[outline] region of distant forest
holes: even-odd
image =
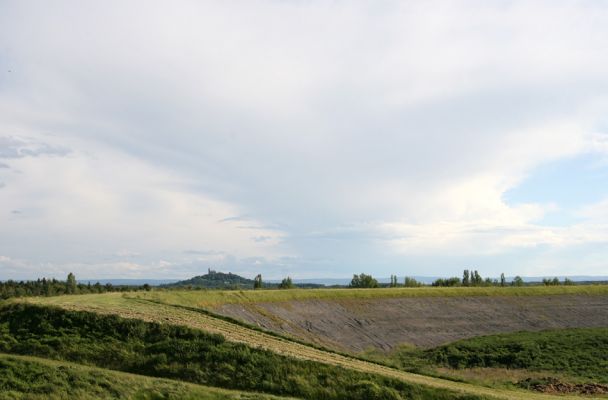
[[[33,281],[16,281],[10,280],[3,282],[0,281],[0,299],[6,299],[15,297],[36,296],[50,296],[70,294],[84,294],[95,293],[118,292],[145,290],[150,290],[151,288],[149,284],[139,285],[113,285],[109,283],[103,285],[98,282],[94,284],[88,283],[89,284],[78,283],[74,274],[70,273],[65,281],[44,278]]]

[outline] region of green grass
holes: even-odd
[[[0,353],[0,399],[29,399],[34,400],[51,399],[109,399],[166,400],[190,399],[211,400],[277,400],[286,398],[262,394],[233,391],[190,384],[166,379],[154,378],[85,366],[73,363],[54,361],[34,357],[10,355]]]
[[[520,382],[524,382],[528,379],[537,380],[556,379],[561,382],[584,384],[590,383],[601,384],[608,384],[608,328],[576,328],[533,332],[522,332],[484,336],[459,341],[432,349],[424,350],[413,347],[403,346],[387,353],[372,349],[361,355],[365,358],[390,365],[403,370],[497,388],[510,388],[521,387]]]
[[[549,330],[538,332],[522,332],[485,336],[459,341],[427,351],[423,354],[427,360],[456,369],[471,368],[499,368],[522,369],[534,371],[554,372],[597,383],[608,383],[608,328],[582,328],[574,329]]]
[[[149,292],[137,292],[127,293],[126,296],[149,299],[169,304],[176,304],[195,307],[211,307],[223,304],[267,302],[276,302],[300,300],[324,300],[363,299],[409,297],[450,297],[473,296],[533,296],[556,295],[608,295],[608,285],[578,285],[574,286],[540,286],[518,287],[426,287],[412,288],[338,289],[333,288],[323,289],[260,290],[234,291],[205,290],[199,291],[177,290],[156,290]]]
[[[199,312],[181,307],[172,306],[129,297],[118,294],[111,293],[91,296],[87,295],[23,299],[19,301],[40,304],[53,304],[69,310],[84,310],[104,314],[119,315],[124,317],[175,325],[185,325],[190,327],[224,335],[228,341],[244,343],[280,354],[285,354],[299,359],[315,361],[356,371],[381,375],[409,383],[475,396],[505,399],[544,399],[552,397],[523,391],[500,388],[487,388],[403,371],[329,352],[262,332]]]
[[[297,359],[236,343],[226,341],[222,336],[184,327],[154,323],[108,315],[21,304],[0,308],[0,351],[75,362],[111,369],[234,389],[254,391],[312,399],[341,400],[356,400],[445,399],[480,398],[476,396],[465,396],[442,389],[427,387],[402,381],[393,377],[348,369],[308,360]]]

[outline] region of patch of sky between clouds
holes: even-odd
[[[531,172],[531,174],[516,187],[504,193],[503,198],[509,205],[536,203],[541,204],[552,204],[556,206],[554,210],[549,210],[537,224],[547,226],[567,226],[580,221],[581,217],[576,213],[581,207],[601,201],[608,198],[608,164],[604,155],[588,153],[573,157],[562,159],[541,165]]]

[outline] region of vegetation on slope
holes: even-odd
[[[222,336],[183,327],[125,319],[119,317],[22,304],[14,304],[0,310],[0,351],[64,360],[153,376],[178,379],[195,383],[244,390],[249,390],[314,399],[399,399],[403,398],[426,399],[451,399],[459,396],[447,391],[411,384],[392,378],[340,368],[316,362],[295,359],[279,355],[263,349],[255,349],[240,343],[226,342]]]
[[[398,348],[387,354],[374,349],[364,353],[363,357],[404,370],[433,376],[459,380],[475,384],[499,388],[511,388],[520,387],[539,391],[561,393],[595,394],[608,393],[608,328],[576,328],[533,332],[521,332],[478,337],[459,341],[427,350],[406,346]]]
[[[452,367],[457,369],[479,367],[501,367],[515,369],[525,369],[535,371],[548,371],[560,373],[604,383],[608,383],[608,328],[574,329],[551,330],[539,332],[522,332],[479,337],[456,342],[430,350],[425,353],[425,358],[438,364]]]
[[[52,361],[39,358],[0,354],[0,399],[26,399],[30,400],[55,399],[117,399],[158,400],[162,399],[171,400],[191,399],[204,400],[269,400],[282,398],[263,394],[238,392],[189,384],[165,379],[154,378],[83,366],[78,364]]]

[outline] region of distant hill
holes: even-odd
[[[209,269],[207,274],[193,277],[189,279],[167,284],[161,286],[168,287],[181,287],[188,286],[200,288],[215,289],[252,289],[255,281],[235,274],[219,272]],[[274,287],[274,284],[266,284],[264,285]]]
[[[253,289],[254,283],[253,279],[245,278],[236,274],[219,272],[209,269],[207,274],[198,276],[185,280],[165,284],[161,287],[188,287],[210,289]],[[324,287],[324,284],[308,282],[294,282],[294,286],[300,288],[317,288]],[[270,281],[263,281],[263,288],[278,288],[280,281],[268,280]]]

